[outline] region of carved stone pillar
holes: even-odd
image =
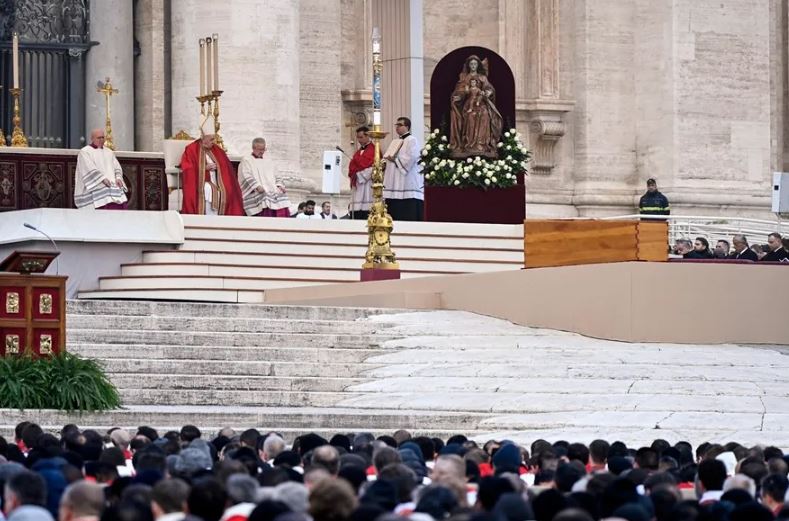
[[[112,96],[111,106],[113,139],[116,150],[134,150],[134,114],[133,23],[133,3],[123,0],[104,0],[100,2],[92,2],[90,12],[90,27],[91,39],[99,43],[87,54],[86,79],[87,84],[85,113],[88,135],[92,129],[105,127],[106,113],[104,96],[96,91],[96,84],[110,76],[113,86],[119,89],[119,93]]]
[[[529,126],[530,144],[534,155],[531,170],[534,175],[550,175],[557,162],[555,155],[555,147],[565,133],[564,115],[573,109],[574,102],[561,99],[559,32],[559,0],[527,0],[527,33],[526,51],[528,63],[526,81],[527,99],[517,108],[525,111]]]

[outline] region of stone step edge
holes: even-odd
[[[386,327],[390,328],[399,326],[397,322],[371,321],[366,321],[366,317],[345,320],[341,319],[317,319],[295,318],[239,317],[229,317],[225,316],[217,317],[206,317],[175,315],[122,315],[106,313],[84,314],[77,314],[69,312],[66,318],[72,318],[87,319],[91,318],[100,319],[119,319],[175,320],[184,319],[226,322],[233,321],[285,323],[294,323],[299,324],[306,323],[320,325],[340,325],[345,326],[352,325],[365,326]]]

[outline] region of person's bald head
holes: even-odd
[[[91,131],[91,144],[99,148],[103,148],[105,139],[105,133],[104,129],[98,128]]]
[[[79,518],[88,517],[100,517],[104,509],[105,501],[104,488],[100,485],[84,481],[79,481],[66,488],[61,498],[58,517],[59,521],[68,521]]]

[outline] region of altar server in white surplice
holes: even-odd
[[[128,190],[124,182],[121,166],[112,150],[104,147],[105,134],[103,129],[96,129],[91,132],[91,143],[81,149],[78,155],[75,176],[75,182],[74,201],[76,206],[81,209],[124,210],[128,208],[127,194]]]
[[[252,153],[243,157],[238,168],[238,181],[242,191],[244,208],[247,215],[252,216],[279,217],[290,217],[289,209],[290,203],[283,184],[277,180],[273,161],[266,153],[266,140],[259,137],[252,141]]]
[[[396,221],[423,221],[424,193],[424,178],[418,163],[420,156],[420,147],[416,137],[411,134],[411,120],[406,117],[399,117],[395,126],[398,137],[393,140],[384,154],[384,158],[387,162],[384,178],[384,197],[390,215]]]

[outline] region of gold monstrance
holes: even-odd
[[[118,93],[118,89],[114,89],[108,76],[103,84],[100,80],[96,91],[105,95],[106,118],[105,127],[105,139],[104,146],[112,150],[115,150],[112,134],[111,119],[111,96]]]
[[[362,268],[362,280],[375,280],[395,278],[399,278],[399,265],[390,244],[390,235],[393,229],[393,218],[388,214],[386,204],[383,197],[383,165],[381,159],[380,140],[388,134],[381,130],[381,79],[383,67],[381,56],[381,37],[377,26],[373,31],[372,41],[373,45],[373,131],[369,132],[369,136],[373,139],[375,151],[372,180],[373,198],[373,203],[369,213],[367,225],[368,233],[368,248]],[[373,270],[390,270],[388,273]]]

